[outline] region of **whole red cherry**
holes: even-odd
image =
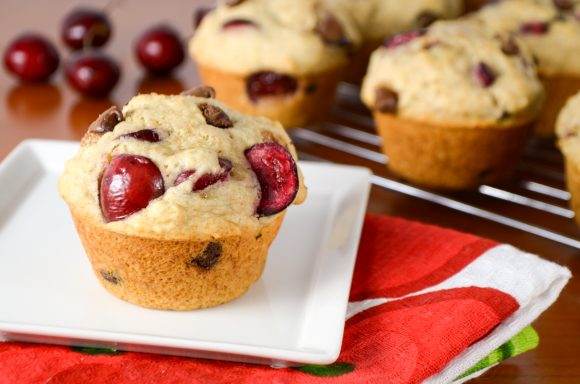
[[[67,46],[73,50],[77,50],[90,47],[100,47],[106,44],[111,35],[112,27],[108,17],[103,11],[91,8],[76,8],[69,13],[65,18],[62,24],[61,31],[61,39]]]
[[[50,41],[38,34],[32,33],[26,33],[13,40],[8,46],[4,54],[4,64],[7,70],[23,81],[30,82],[39,82],[48,80],[58,67],[60,61],[59,56],[54,46]]]
[[[185,56],[183,47],[178,34],[174,29],[166,25],[161,25],[151,28],[142,34],[137,41],[135,48],[135,54],[138,60],[150,73],[157,74],[167,74],[180,65],[183,61]]]
[[[150,201],[161,196],[165,191],[163,178],[159,169],[151,160],[142,156],[125,154],[114,157],[105,169],[101,178],[99,188],[100,192],[99,196],[102,214],[107,222],[121,220],[146,207]]]
[[[76,90],[82,94],[93,97],[101,97],[105,96],[112,90],[119,80],[120,74],[120,69],[117,63],[111,58],[104,54],[96,52],[92,52],[75,57],[72,61],[68,63],[65,69],[65,74],[69,84]]]

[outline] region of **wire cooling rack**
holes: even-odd
[[[410,196],[523,231],[569,246],[580,249],[580,241],[574,220],[574,212],[567,207],[570,195],[565,189],[562,156],[551,141],[532,141],[526,150],[513,179],[509,184],[499,186],[483,185],[475,192],[452,193],[438,192],[409,184],[390,173],[385,166],[389,159],[380,151],[381,139],[375,132],[372,118],[366,109],[359,101],[359,88],[353,85],[344,83],[338,89],[336,105],[327,121],[311,126],[293,129],[289,132],[297,146],[301,158],[308,160],[347,162],[354,162],[371,168],[374,173],[371,179],[374,186]],[[324,158],[310,154],[316,148],[324,148]]]

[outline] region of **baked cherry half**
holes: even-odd
[[[149,159],[142,156],[125,154],[115,156],[107,166],[102,174],[99,187],[100,193],[100,202],[101,210],[106,222],[121,220],[148,206],[150,201],[163,195],[165,191],[163,178],[157,166]]]
[[[260,185],[261,196],[257,209],[257,214],[261,216],[270,216],[282,211],[293,202],[299,188],[299,181],[297,167],[293,158],[289,151],[283,146],[275,142],[267,142],[254,145],[245,151],[245,156],[256,176]]]
[[[298,82],[294,77],[269,71],[262,71],[250,75],[246,80],[246,91],[249,98],[254,102],[255,102],[264,97],[289,95],[295,93],[298,87]]]
[[[218,159],[221,169],[218,173],[207,173],[200,176],[194,183],[192,189],[193,192],[202,190],[216,183],[221,181],[225,181],[228,177],[230,173],[232,168],[232,164],[230,160],[223,158]],[[177,177],[174,183],[175,187],[188,179],[195,174],[195,170],[187,170],[180,173]]]

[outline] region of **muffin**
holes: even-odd
[[[346,80],[357,84],[362,80],[366,71],[371,53],[387,38],[400,33],[415,29],[425,28],[438,19],[448,19],[458,17],[462,12],[462,0],[408,0],[404,1],[396,0],[327,0],[332,4],[334,4],[352,16],[361,34],[362,40],[361,47],[354,56],[350,67],[347,73]]]
[[[359,35],[350,18],[335,7],[330,6],[321,0],[246,0],[226,2],[204,16],[189,45],[191,55],[197,63],[199,73],[204,82],[215,88],[219,99],[245,113],[264,116],[280,121],[285,127],[301,126],[323,118],[331,106],[337,85],[349,60],[349,55],[358,45]]]
[[[568,100],[558,117],[556,130],[558,138],[558,144],[561,150],[565,160],[566,176],[568,189],[571,194],[571,206],[575,213],[576,222],[580,225],[580,91],[577,94]]]
[[[383,150],[388,157],[391,170],[410,181],[430,187],[457,190],[474,188],[481,184],[500,182],[510,175],[528,138],[530,124],[536,117],[543,98],[543,91],[530,55],[517,39],[507,36],[492,36],[479,23],[462,21],[438,22],[427,30],[409,32],[394,37],[373,53],[368,71],[363,83],[361,96],[365,104],[372,110],[378,130],[383,139]]]
[[[212,99],[213,90],[204,86],[184,95],[168,96],[153,94],[135,96],[122,110],[113,107],[103,113],[89,128],[75,157],[68,161],[59,182],[60,194],[68,205],[81,240],[98,280],[109,292],[122,299],[141,306],[158,309],[187,310],[219,305],[242,295],[261,275],[270,245],[278,232],[287,206],[302,203],[307,193],[297,164],[295,149],[281,125],[268,119],[243,115]]]
[[[555,122],[559,112],[568,98],[575,94],[580,88],[580,0],[507,0],[488,5],[472,16],[484,22],[491,30],[502,33],[509,32],[516,33],[529,48],[537,60],[539,74],[546,90],[546,102],[536,126],[536,131],[539,136],[546,137],[554,136]]]

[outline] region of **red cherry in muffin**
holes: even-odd
[[[296,92],[298,85],[297,81],[294,77],[269,71],[262,71],[250,75],[246,80],[246,91],[250,99],[255,102],[264,97],[279,96],[290,95]]]
[[[32,82],[37,82],[46,81],[57,69],[60,61],[58,53],[52,43],[40,35],[32,33],[28,33],[20,36],[13,40],[7,48],[4,54],[4,63],[7,70],[23,81]]]
[[[225,30],[232,30],[244,28],[258,28],[257,24],[252,21],[247,19],[238,18],[236,19],[232,19],[226,22],[222,25],[222,29]]]
[[[396,35],[391,38],[386,40],[383,45],[387,48],[391,49],[399,46],[404,45],[413,40],[425,34],[427,30],[423,29],[418,30],[414,30]]]
[[[163,195],[165,190],[162,176],[157,166],[149,159],[142,156],[125,154],[114,157],[104,170],[100,182],[100,202],[101,210],[106,222],[121,220],[148,206],[150,201]]]
[[[102,97],[108,94],[118,82],[120,75],[120,69],[116,62],[110,57],[100,53],[94,52],[92,53],[84,54],[77,57],[66,66],[65,73],[68,83],[76,90],[82,94],[93,97]]]
[[[79,50],[83,48],[94,47],[100,47],[106,44],[111,35],[112,26],[106,14],[100,10],[88,8],[78,8],[69,13],[64,20],[61,29],[61,36],[62,40],[67,46],[73,50]]]
[[[172,28],[166,25],[160,25],[150,29],[140,36],[135,47],[135,54],[139,61],[150,73],[160,75],[169,73],[177,67],[183,62],[185,56],[183,47],[177,32]]]
[[[261,196],[257,209],[257,214],[261,216],[266,216],[273,215],[283,210],[293,202],[299,188],[299,181],[297,167],[293,157],[285,147],[275,142],[268,142],[254,145],[245,151],[245,156],[248,161],[258,180],[260,186]]]
[[[232,165],[231,161],[224,158],[219,158],[218,160],[221,168],[220,172],[216,173],[207,173],[200,176],[194,183],[192,189],[193,192],[202,190],[216,183],[221,181],[225,181],[228,177],[231,171]],[[188,170],[180,173],[177,177],[174,183],[175,187],[188,179],[195,174],[195,170]]]
[[[521,34],[536,35],[541,35],[547,33],[549,29],[549,23],[541,21],[529,21],[521,24],[519,29]]]

